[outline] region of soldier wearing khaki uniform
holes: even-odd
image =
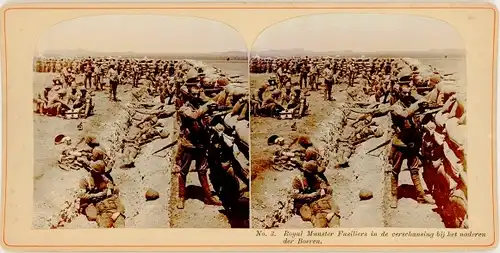
[[[109,167],[101,160],[90,162],[90,176],[84,179],[80,180],[79,186],[80,188],[78,195],[80,202],[80,211],[87,216],[90,221],[96,221],[99,228],[121,228],[125,227],[125,209],[118,196],[118,190],[111,181],[105,174],[109,171]]]
[[[396,134],[392,141],[391,160],[393,167],[391,181],[391,208],[397,208],[397,198],[398,178],[403,162],[406,158],[408,167],[410,171],[411,177],[417,191],[417,201],[424,203],[434,204],[433,199],[426,195],[422,186],[419,174],[419,167],[421,164],[418,154],[422,139],[417,124],[414,119],[414,115],[422,106],[424,100],[417,100],[409,94],[411,91],[409,85],[412,76],[402,76],[399,80],[401,87],[401,92],[399,100],[391,106],[391,116]]]
[[[294,200],[294,207],[295,213],[299,214],[304,221],[310,221],[315,228],[340,227],[340,208],[335,202],[332,197],[332,189],[328,182],[322,173],[324,172],[324,169],[319,167],[316,161],[312,160],[310,161],[306,161],[301,168],[303,173],[295,177],[292,182],[292,197]]]
[[[206,152],[206,146],[209,142],[207,129],[201,119],[208,110],[208,103],[197,109],[191,100],[193,97],[185,85],[181,89],[181,96],[182,104],[178,110],[178,120],[180,120],[180,133],[179,137],[180,141],[176,157],[176,168],[180,173],[178,178],[179,182],[178,208],[183,210],[185,197],[186,179],[191,164],[194,159],[196,170],[203,190],[205,203],[215,205],[223,205],[211,192],[207,174],[208,168],[208,158]]]

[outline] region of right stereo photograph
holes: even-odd
[[[468,228],[467,204],[466,121],[466,71],[465,44],[457,31],[450,24],[434,19],[410,15],[376,14],[320,14],[299,17],[276,23],[262,32],[252,46],[249,60],[251,103],[251,227],[256,228],[321,228],[336,227],[355,228],[378,227],[420,228]]]

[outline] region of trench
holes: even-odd
[[[392,135],[390,116],[374,118],[380,127],[385,130],[383,136],[366,140],[354,148],[347,167],[337,167],[339,147],[338,138],[349,133],[353,130],[346,125],[361,115],[353,112],[349,113],[350,102],[368,101],[369,97],[363,94],[354,99],[347,94],[348,88],[346,84],[334,86],[333,95],[338,99],[326,106],[320,102],[322,94],[311,94],[309,99],[311,114],[322,114],[321,119],[310,136],[315,146],[319,148],[325,161],[326,170],[325,175],[333,189],[333,200],[339,205],[341,217],[340,226],[353,228],[374,227],[408,227],[445,228],[441,215],[435,209],[436,205],[426,205],[417,203],[409,171],[405,167],[404,163],[399,179],[399,204],[397,209],[391,209],[389,205],[391,188],[390,183],[390,172],[392,168],[388,160],[390,145],[386,145],[372,152],[366,153],[381,144]],[[301,220],[299,215],[293,214],[293,201],[290,195],[292,178],[300,172],[296,170],[290,171],[283,171],[265,170],[262,174],[256,177],[252,184],[252,226],[256,228],[312,228],[312,224]],[[366,200],[360,200],[359,193],[363,189],[373,192],[373,198]],[[258,160],[258,167],[272,167],[272,163],[266,164]],[[256,130],[252,129],[252,134],[260,132],[257,126]],[[421,182],[426,190],[425,183],[421,175]],[[284,126],[291,123],[278,123]],[[307,121],[307,118],[295,121]]]
[[[154,102],[157,100],[139,89],[130,89],[126,86],[120,86],[118,95],[121,101],[117,103],[109,102],[105,93],[96,93],[94,99],[96,106],[94,115],[85,120],[67,120],[56,118],[43,118],[42,121],[61,121],[54,124],[65,125],[62,129],[58,129],[72,138],[73,145],[80,138],[86,135],[91,134],[95,136],[110,157],[115,161],[111,173],[119,192],[120,198],[125,208],[125,226],[129,228],[140,228],[169,227],[168,206],[170,195],[168,186],[170,182],[170,172],[173,150],[168,149],[162,152],[163,157],[150,155],[155,151],[163,147],[174,138],[175,134],[171,130],[168,138],[155,140],[142,146],[135,160],[135,167],[127,169],[119,168],[124,159],[120,149],[122,139],[130,132],[132,123],[136,122],[133,118],[132,102]],[[78,201],[76,194],[80,180],[88,174],[84,169],[65,171],[58,168],[57,159],[46,159],[47,164],[42,172],[35,176],[35,216],[33,222],[33,228],[96,228],[98,224],[87,220],[86,216],[78,213]],[[156,190],[161,197],[153,201],[147,201],[145,197],[145,191],[150,188]],[[58,156],[65,147],[60,145],[55,147],[49,147],[51,153],[56,151]],[[169,129],[173,129],[173,116],[164,120]],[[79,132],[75,130],[78,123],[83,121],[83,130]],[[137,96],[132,95],[133,92],[142,94],[137,101]],[[61,182],[60,183],[48,182],[48,180]]]

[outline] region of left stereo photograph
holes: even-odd
[[[249,94],[247,46],[239,33],[226,24],[202,18],[152,15],[103,15],[79,18],[59,23],[40,37],[34,52],[33,64],[34,185],[32,228],[37,229],[122,228],[249,228]]]

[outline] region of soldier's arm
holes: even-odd
[[[392,107],[390,106],[382,106],[380,107],[376,110],[373,112],[373,116],[375,117],[379,117],[385,115],[386,115],[390,112],[392,111]]]
[[[419,108],[419,102],[417,102],[413,104],[408,108],[403,108],[402,106],[398,105],[394,105],[392,108],[392,113],[397,116],[404,118],[407,118],[413,115]]]
[[[352,123],[349,125],[353,126],[359,122],[366,119],[370,114],[366,113],[368,114],[364,114],[359,117]]]
[[[420,100],[424,100],[425,98],[425,96],[423,96],[417,93],[417,90],[412,90],[411,94],[413,98],[414,98],[418,101]]]
[[[115,186],[113,182],[110,180],[112,179],[107,176],[108,175],[103,175],[104,178],[106,182],[106,189],[105,193],[108,195],[114,194],[113,193],[115,189]]]
[[[299,178],[295,177],[292,183],[292,197],[294,200],[305,201],[310,201],[316,199],[318,195],[318,193],[316,192],[308,194],[306,194],[302,193],[303,189],[302,190],[302,185]]]
[[[79,185],[80,186],[77,195],[77,197],[83,200],[90,201],[97,201],[105,197],[106,196],[106,192],[101,192],[93,194],[94,193],[88,193],[87,188],[88,190],[88,184],[86,180],[85,179],[81,179]]]
[[[327,195],[332,195],[333,193],[333,188],[325,181],[320,184],[320,191],[323,190],[326,196]]]
[[[299,138],[298,136],[297,138],[293,138],[295,139],[286,147],[289,149],[295,144],[298,142]]]
[[[191,119],[196,120],[200,118],[208,111],[208,107],[207,104],[206,104],[197,109],[198,110],[194,110],[188,107],[184,107],[180,109],[180,113],[185,116]]]

